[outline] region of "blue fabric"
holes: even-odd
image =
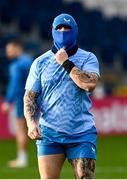
[[[57,26],[62,25],[67,25],[73,28],[74,26],[74,28],[77,27],[77,23],[76,22],[72,16],[68,14],[63,14],[65,13],[59,15],[54,19],[53,24],[53,25],[54,30]]]
[[[78,28],[76,23],[73,17],[67,14],[62,14],[58,16],[54,19],[52,30],[52,35],[54,42],[54,44],[57,49],[64,48],[67,50],[74,46],[76,44],[78,32]],[[71,27],[71,30],[69,31],[58,31],[56,30],[57,26],[59,26],[60,25],[66,25]]]
[[[40,125],[41,134],[42,136],[42,140],[37,140],[36,145],[37,143],[38,156],[56,154],[65,154],[65,155],[68,159],[79,158],[91,158],[96,159],[96,146],[97,134],[96,129],[97,128],[93,127],[84,133],[77,136],[69,136],[63,133],[60,133],[53,130],[44,126]]]
[[[78,144],[78,143],[64,145],[57,143],[52,143],[50,142],[49,144],[45,144],[41,143],[37,144],[37,152],[38,156],[52,155],[57,154],[65,154],[66,158],[70,159],[81,158],[89,158],[96,159],[96,147],[92,144],[87,142]]]
[[[24,94],[25,90],[24,91],[26,81],[29,71],[30,67],[32,63],[32,58],[29,56],[25,54],[24,54],[22,55],[17,58],[10,64],[9,71],[9,83],[7,88],[6,99],[5,97],[6,101],[6,102],[11,103],[19,99],[19,100],[22,99]]]
[[[18,99],[15,103],[16,117],[20,119],[23,118],[24,118],[24,112],[23,101],[23,97],[22,99]]]
[[[41,124],[54,130],[71,135],[76,135],[80,133],[83,133],[92,127],[95,126],[94,117],[90,111],[92,104],[90,98],[90,93],[83,90],[78,87],[69,76],[64,68],[56,62],[54,54],[52,51],[48,51],[34,61],[31,67],[29,75],[27,79],[26,86],[25,88],[40,93],[41,100],[40,107],[42,114],[39,120]],[[74,55],[69,57],[70,61],[71,61],[80,69],[84,71],[93,72],[97,73],[99,77],[99,66],[98,61],[96,57],[93,53],[85,51],[79,48]]]
[[[96,147],[92,144],[88,142],[84,142],[86,143],[76,144],[72,145],[68,148],[66,153],[68,154],[66,155],[68,159],[83,158],[89,158],[96,159]]]

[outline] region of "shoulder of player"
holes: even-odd
[[[22,55],[18,57],[18,61],[22,61],[21,62],[23,61],[30,60],[33,58],[28,54],[24,54],[26,53],[22,54]]]
[[[52,53],[52,51],[50,50],[46,52],[35,59],[34,62],[38,64],[42,64],[41,65],[51,59]]]
[[[80,56],[82,56],[88,58],[92,56],[94,57],[95,55],[93,52],[87,51],[80,48],[78,48],[78,50],[76,54]]]
[[[28,67],[32,64],[33,60],[32,56],[31,56],[27,54],[23,54],[19,57],[18,58],[18,59],[16,63],[17,68],[20,67],[18,68],[23,68],[28,66]]]
[[[86,51],[80,48],[79,47],[75,55],[70,58],[78,68],[82,68],[86,63],[92,64],[91,63],[99,62],[98,61],[96,57],[92,52]]]

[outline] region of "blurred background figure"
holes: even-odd
[[[5,101],[2,105],[2,109],[4,112],[8,112],[12,110],[11,106],[14,102],[15,111],[16,115],[16,134],[17,152],[17,158],[8,162],[8,166],[12,168],[19,167],[23,167],[27,166],[28,162],[27,147],[27,137],[26,126],[24,116],[23,108],[23,104],[24,88],[27,76],[32,62],[32,58],[28,55],[24,53],[22,43],[18,40],[13,40],[9,42],[8,42],[6,46],[6,52],[5,52],[7,57],[10,62],[9,71],[9,80],[6,93]]]

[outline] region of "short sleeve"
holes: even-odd
[[[39,63],[37,58],[32,64],[27,78],[25,89],[28,90],[32,90],[32,91],[40,93],[41,91],[41,81],[39,69]]]
[[[88,72],[93,72],[97,74],[99,75],[97,76],[100,76],[99,65],[99,63],[96,57],[93,53],[90,53],[87,59],[87,60],[83,65],[82,70]]]

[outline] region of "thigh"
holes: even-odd
[[[96,147],[95,145],[91,143],[86,142],[84,143],[77,143],[73,144],[67,148],[66,153],[67,153],[67,157],[73,168],[75,176],[78,179],[90,179],[94,178],[95,163],[96,155]]]
[[[60,172],[63,164],[65,160],[65,155],[63,154],[55,154],[51,155],[48,155],[38,156],[38,160],[39,170],[41,178],[42,179],[58,179],[60,176]]]
[[[60,144],[52,141],[53,140],[49,138],[51,137],[47,137],[44,131],[44,129],[42,130],[41,128],[41,133],[43,130],[42,138],[41,140],[37,140],[36,145],[37,143],[37,148],[38,160],[39,170],[41,178],[42,179],[57,179],[59,178],[61,169],[65,159],[65,150],[63,146],[63,145]]]
[[[95,165],[95,161],[96,163],[95,159],[87,158],[78,158],[74,159],[71,159],[69,160],[73,168],[74,174],[76,179],[92,179],[96,177],[94,177]]]

